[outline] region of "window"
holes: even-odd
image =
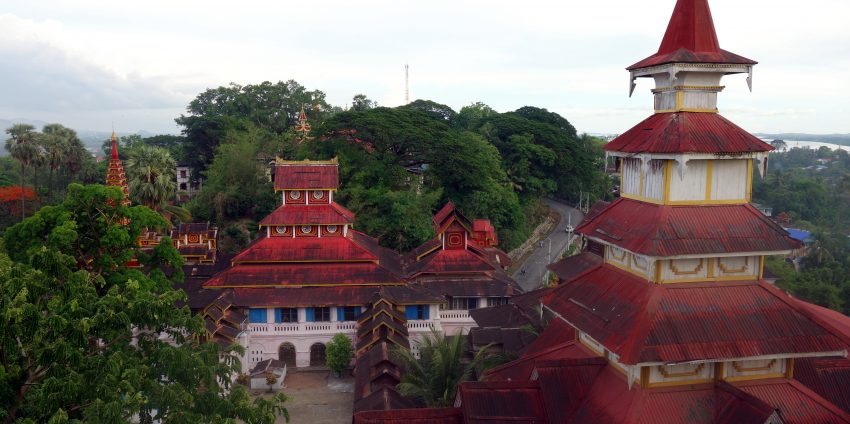
[[[478,298],[462,297],[454,297],[449,299],[448,306],[448,310],[467,310],[476,309],[478,306]]]
[[[489,297],[491,298],[487,298],[487,303],[488,307],[498,306],[500,305],[504,305],[508,303],[508,299],[504,297]]]
[[[298,312],[297,308],[276,308],[274,312],[275,312],[275,323],[293,323],[298,322]]]
[[[330,315],[330,307],[310,307],[306,309],[306,318],[307,322],[322,322],[331,320]]]
[[[429,305],[405,305],[405,315],[407,320],[429,320]]]
[[[337,321],[355,321],[359,316],[361,312],[361,306],[346,306],[342,307],[337,307]]]
[[[187,178],[187,171],[185,170],[181,170],[180,173],[180,177],[183,178]]]
[[[252,323],[267,323],[267,309],[263,308],[249,308],[249,321]]]
[[[181,190],[186,190],[187,186],[186,183],[180,183],[179,188]]]

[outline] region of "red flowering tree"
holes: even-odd
[[[12,186],[0,187],[0,228],[4,228],[16,222],[16,217],[21,216],[21,212],[22,199],[28,204],[33,206],[38,199],[37,194],[30,187]]]

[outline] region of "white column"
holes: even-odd
[[[487,306],[487,298],[485,297],[483,297],[478,299],[478,308],[486,308]]]
[[[297,308],[297,309],[298,322],[302,322],[300,323],[306,322],[306,308]]]

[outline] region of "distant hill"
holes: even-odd
[[[774,134],[764,133],[755,133],[754,135],[767,139],[775,139],[801,141],[808,141],[830,143],[850,146],[850,134],[817,134],[795,133],[778,133]]]
[[[111,130],[107,131],[103,131],[73,128],[80,139],[89,150],[98,153],[103,141],[111,138]],[[4,119],[0,118],[0,129],[2,129],[2,140],[4,143],[7,136],[4,131],[13,125],[21,123],[33,125],[38,131],[49,122],[39,120],[23,119]],[[145,130],[141,130],[134,133],[144,137],[150,137],[158,134],[156,134]],[[5,156],[9,153],[0,146],[0,156]],[[121,136],[128,135],[127,133],[122,133]]]

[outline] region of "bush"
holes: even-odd
[[[349,364],[353,356],[353,348],[350,339],[343,334],[337,333],[327,345],[326,354],[327,366],[338,376]]]

